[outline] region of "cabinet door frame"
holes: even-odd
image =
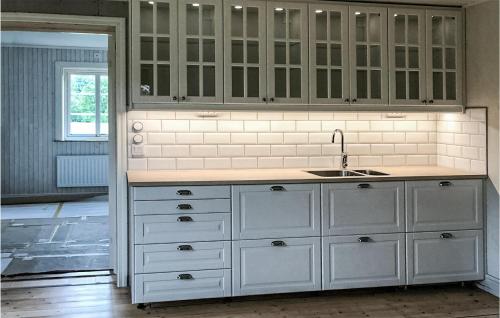
[[[309,8],[309,88],[310,104],[335,104],[350,105],[350,85],[349,78],[350,74],[349,39],[349,7],[345,5],[315,4],[310,4]],[[329,98],[316,98],[317,86],[316,50],[316,25],[315,20],[316,14],[315,10],[324,10],[328,12],[338,12],[341,14],[341,24],[342,28],[341,35],[341,41],[342,48],[341,52],[342,66],[332,68],[331,63],[331,54],[326,54],[327,64],[321,68],[327,70],[328,85],[327,86]],[[342,69],[342,98],[331,98],[331,71],[335,69]],[[330,24],[331,20],[328,18],[330,14],[328,13],[327,18],[327,40],[320,42],[325,42],[327,46],[327,52],[331,52]]]
[[[149,64],[153,65],[153,95],[145,96],[141,95],[140,91],[141,81],[141,61],[140,53],[141,49],[140,14],[140,2],[148,3],[148,1],[140,0],[132,0],[131,3],[131,35],[130,43],[132,51],[131,61],[132,69],[131,75],[132,89],[132,101],[135,103],[146,103],[150,102],[163,103],[178,103],[177,99],[179,90],[178,81],[179,72],[178,71],[178,43],[177,0],[156,0],[153,6],[153,32],[146,35],[153,38],[153,60],[148,63],[142,63],[143,64]],[[157,61],[157,22],[157,3],[165,3],[169,5],[170,13],[169,40],[170,38],[170,58],[168,63],[162,63]],[[157,65],[170,65],[170,96],[157,96],[158,82],[158,74]]]
[[[268,103],[279,104],[305,104],[309,103],[309,98],[308,94],[309,88],[308,80],[309,76],[308,39],[308,4],[296,2],[272,2],[268,1],[267,5],[267,87]],[[293,9],[301,11],[301,37],[300,41],[301,45],[301,62],[300,66],[296,65],[291,68],[296,68],[300,67],[301,71],[301,97],[297,98],[291,97],[275,97],[275,69],[274,57],[275,53],[274,46],[274,12],[275,8]],[[283,64],[282,67],[286,69],[286,86],[287,96],[290,96],[290,64]],[[289,39],[285,38],[285,42],[288,47]]]
[[[462,89],[464,85],[464,78],[463,74],[464,64],[464,41],[465,31],[463,26],[462,13],[460,10],[435,9],[433,10],[426,10],[426,52],[427,70],[426,74],[427,88],[427,99],[429,104],[434,105],[445,105],[449,106],[458,105],[463,105],[463,93]],[[456,68],[456,76],[455,81],[456,85],[455,90],[455,95],[456,99],[452,100],[435,100],[433,94],[433,78],[432,51],[433,47],[432,38],[432,16],[435,15],[446,17],[454,17],[456,20],[456,44],[455,48],[456,52],[455,60]],[[446,73],[447,69],[445,68],[445,49],[446,45],[443,44],[439,47],[443,48],[443,70],[443,98],[446,98]]]
[[[223,103],[223,50],[223,32],[222,9],[222,0],[178,0],[178,24],[179,35],[178,39],[179,43],[179,94],[180,98],[179,103]],[[205,36],[200,34],[196,39],[211,38],[215,38],[215,62],[203,62],[202,45],[199,45],[199,62],[187,62],[187,47],[186,43],[187,35],[186,28],[187,24],[186,17],[186,6],[197,2],[200,6],[207,5],[214,5],[214,36]],[[215,68],[215,97],[203,96],[203,72],[199,73],[199,96],[188,96],[187,91],[187,66],[192,63],[202,68],[205,65],[213,65]],[[200,16],[199,21],[203,18]],[[202,27],[200,24],[200,31]]]
[[[388,11],[388,49],[389,71],[389,103],[392,105],[426,105],[427,93],[426,79],[427,74],[426,57],[427,53],[426,46],[426,17],[424,9],[414,9],[394,7],[390,7]],[[395,46],[403,46],[405,49],[405,59],[406,66],[409,66],[409,45],[407,40],[405,44],[396,44],[395,39],[395,17],[399,14],[407,16],[412,15],[418,16],[419,21],[418,28],[419,42],[418,40],[419,54],[418,60],[419,64],[419,69],[406,67],[401,69],[405,71],[406,85],[406,99],[396,99],[396,65]],[[419,99],[409,99],[409,88],[410,86],[408,74],[408,70],[419,71]],[[405,21],[405,33],[408,32],[408,23]],[[412,47],[417,45],[411,45]]]

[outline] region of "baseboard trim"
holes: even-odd
[[[477,287],[483,290],[500,298],[500,280],[490,275],[486,275],[484,280],[477,283]]]

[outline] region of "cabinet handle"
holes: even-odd
[[[343,102],[347,102],[346,103],[351,101],[349,100],[351,99],[347,98],[343,100],[345,101]]]
[[[286,243],[285,242],[280,240],[281,241],[272,241],[271,245],[277,247],[282,247],[286,246]]]
[[[443,181],[439,183],[439,186],[442,187],[447,187],[452,186],[452,183],[448,181]]]
[[[184,97],[183,95],[181,98],[182,101],[185,101],[186,99],[185,95]]]
[[[282,186],[271,186],[270,189],[272,191],[285,191],[286,189]]]
[[[175,193],[178,195],[185,196],[192,195],[192,192],[189,190],[179,190]]]
[[[192,251],[193,249],[191,245],[179,245],[177,248],[177,250],[182,251]]]
[[[262,101],[266,102],[267,100],[267,98],[265,97],[261,99],[263,100]]]
[[[359,189],[367,189],[371,187],[371,185],[369,184],[360,184],[356,187]]]
[[[369,237],[359,237],[358,240],[360,243],[366,243],[371,241],[371,238]]]
[[[441,239],[448,239],[453,238],[453,235],[450,233],[442,233],[440,236]]]
[[[351,100],[353,101],[352,102],[356,103],[357,101],[357,99],[355,98]]]
[[[189,216],[181,216],[177,218],[177,221],[180,222],[191,222],[194,220]]]
[[[182,210],[188,210],[192,209],[192,206],[189,204],[179,204],[177,207],[177,209]]]
[[[272,97],[268,100],[270,100],[270,102],[274,102],[274,98]]]
[[[193,279],[192,275],[190,274],[179,274],[177,278],[177,279],[182,280],[189,280]]]
[[[422,103],[425,104],[427,103],[427,100],[422,100]]]
[[[173,96],[172,99],[175,101],[177,101],[178,97],[177,96]]]
[[[435,102],[432,100],[433,99],[429,100],[429,104],[433,104]]]

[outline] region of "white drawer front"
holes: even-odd
[[[287,238],[281,240],[286,246],[273,246],[273,242],[280,242],[276,240],[246,240],[233,242],[233,292],[234,296],[244,295],[321,290],[320,238]]]
[[[169,214],[201,213],[222,212],[231,212],[231,199],[206,199],[204,200],[177,200],[155,201],[134,201],[133,205],[134,215],[146,215]]]
[[[470,231],[429,232],[407,234],[407,244],[408,284],[420,284],[475,280],[482,280],[484,275],[483,260],[483,233],[479,230],[468,230]],[[450,238],[443,238],[440,236],[450,234]]]
[[[259,185],[233,186],[233,239],[248,239],[292,237],[320,236],[320,184],[284,184],[282,185]]]
[[[160,200],[183,199],[200,199],[223,198],[230,198],[230,186],[164,186],[162,187],[134,187],[133,190],[134,200]]]
[[[231,213],[212,213],[210,214],[194,214],[172,215],[157,215],[135,216],[135,244],[168,243],[182,242],[205,241],[230,240],[231,234]],[[191,220],[189,221],[179,221],[183,219]]]
[[[429,181],[407,182],[406,205],[407,203],[407,229],[409,232],[416,231],[435,231],[450,230],[473,229],[481,229],[483,225],[482,206],[482,180],[452,180],[450,181]]]
[[[205,270],[216,269],[231,268],[231,241],[219,241],[217,242],[203,242],[187,243],[167,244],[135,245],[135,273],[149,273],[162,272]]]
[[[383,233],[404,232],[404,182],[374,182],[370,183],[356,183],[322,184],[323,216],[323,235],[344,235],[374,233]]]
[[[154,302],[195,299],[223,297],[231,296],[231,270],[226,269],[222,270],[215,270],[150,274],[139,274],[135,275],[134,294],[134,303]],[[179,275],[191,275],[186,279],[179,279]]]
[[[405,234],[375,234],[377,235],[325,237],[322,242],[323,251],[322,255],[323,259],[323,289],[337,289],[371,287],[402,285],[406,284],[405,269]]]

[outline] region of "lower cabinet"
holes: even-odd
[[[233,296],[293,292],[321,290],[321,250],[320,246],[321,242],[319,237],[311,238],[294,238],[233,241]]]
[[[378,234],[366,236],[348,236],[326,237],[322,238],[323,278],[323,289],[336,289],[403,285],[406,283],[405,266],[405,234]]]
[[[418,284],[439,283],[459,281],[480,280],[484,279],[483,258],[483,234],[481,230],[468,230],[464,231],[434,232],[407,233],[407,242],[408,284]]]

